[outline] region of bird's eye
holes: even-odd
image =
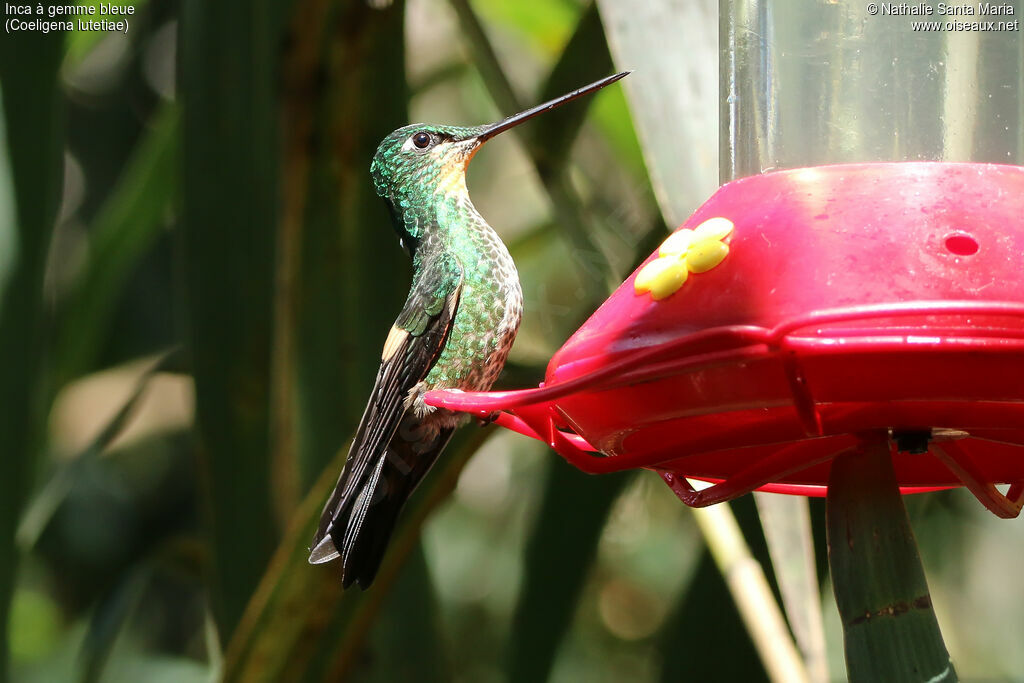
[[[412,141],[415,146],[420,149],[426,149],[430,145],[431,137],[427,132],[418,132],[413,136]]]

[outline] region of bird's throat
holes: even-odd
[[[466,183],[465,164],[453,164],[446,167],[439,176],[437,186],[435,193],[451,196],[468,195],[468,189]]]

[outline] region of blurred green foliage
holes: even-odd
[[[45,361],[43,342],[45,325],[44,285],[47,253],[58,210],[62,177],[63,101],[57,78],[62,51],[63,33],[46,34],[22,34],[6,37],[0,49],[0,79],[4,117],[2,139],[5,153],[0,176],[0,194],[5,204],[0,210],[0,359],[0,431],[6,444],[0,462],[0,667],[0,677],[6,677],[6,662],[9,645],[7,612],[10,604],[18,555],[13,539],[41,437],[45,409],[42,385]]]
[[[765,676],[733,605],[688,513],[652,474],[591,478],[568,467],[540,444],[492,428],[464,430],[410,504],[373,590],[342,593],[335,566],[309,567],[304,548],[369,390],[384,336],[408,285],[408,266],[368,180],[368,160],[383,134],[414,119],[475,125],[631,64],[613,65],[598,10],[577,0],[412,0],[395,2],[136,0],[128,34],[21,34],[0,43],[0,88],[4,106],[0,187],[0,431],[0,626],[0,676],[22,681],[252,680],[643,681]],[[474,162],[468,182],[477,205],[511,247],[525,287],[526,317],[502,385],[529,386],[542,379],[546,359],[665,233],[623,93],[616,88],[489,144]],[[1024,664],[1012,638],[1024,592],[1012,570],[1022,562],[1019,525],[995,524],[956,491],[909,503],[942,622],[961,673],[1012,677]],[[752,505],[736,506],[756,557],[768,562]],[[827,624],[834,672],[843,671],[837,623]],[[655,138],[688,151],[673,129]]]

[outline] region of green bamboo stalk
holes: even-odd
[[[915,541],[895,478],[888,441],[880,438],[838,456],[832,464],[827,499],[827,522],[829,557],[834,590],[843,626],[848,676],[852,683],[873,681],[949,683],[958,679],[941,635]]]

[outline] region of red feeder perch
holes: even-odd
[[[498,424],[543,440],[580,469],[595,474],[639,467],[655,469],[687,505],[704,506],[755,490],[824,496],[833,457],[867,439],[892,437],[896,477],[904,493],[965,485],[997,516],[1016,517],[1024,500],[1024,167],[981,164],[925,163],[874,163],[789,170],[746,178],[724,185],[632,275],[552,357],[541,388],[519,391],[467,393],[440,390],[426,395],[428,404],[481,414],[499,411]],[[717,482],[707,490],[695,491],[686,478]],[[1012,484],[1005,496],[994,485]]]

